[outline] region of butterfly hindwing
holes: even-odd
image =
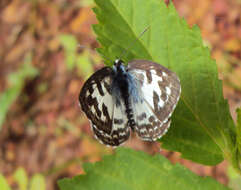
[[[180,96],[181,89],[179,80],[175,73],[172,72],[159,64],[150,61],[142,60],[134,60],[128,64],[128,70],[140,85],[140,89],[143,102],[133,103],[133,106],[136,124],[135,129],[136,133],[137,131],[138,136],[145,140],[153,141],[162,136],[167,130],[170,125],[170,117],[174,110],[176,106]]]
[[[99,70],[92,75],[85,83],[80,93],[79,98],[80,104],[83,110],[86,114],[90,121],[92,125],[92,129],[95,134],[95,137],[101,142],[107,145],[117,146],[125,141],[129,138],[130,133],[129,128],[127,125],[128,121],[124,112],[124,105],[122,101],[118,108],[113,101],[113,97],[111,92],[112,76],[112,69],[108,67],[103,67],[105,68]]]
[[[150,141],[154,141],[156,140],[166,133],[167,130],[170,125],[170,119],[166,120],[165,122],[161,122],[154,113],[154,111],[146,101],[144,100],[143,102],[139,102],[134,104],[133,106],[135,122],[136,123],[135,127],[135,131],[142,140]]]

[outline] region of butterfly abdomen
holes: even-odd
[[[133,90],[136,88],[134,80],[130,74],[124,71],[118,71],[114,77],[113,84],[112,83],[113,95],[117,96],[114,98],[118,101],[116,102],[118,106],[118,104],[120,97],[123,101],[125,106],[125,112],[127,116],[128,122],[128,126],[131,127],[132,130],[134,130],[135,123],[133,111],[131,103],[131,99],[133,95],[132,93],[136,90]]]

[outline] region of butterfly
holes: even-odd
[[[171,116],[178,102],[181,92],[180,80],[176,74],[163,66],[154,62],[145,60],[134,60],[125,65],[123,61],[118,59],[114,62],[113,67],[105,67],[95,72],[84,84],[80,92],[79,101],[82,109],[90,121],[92,129],[96,138],[103,144],[113,146],[117,146],[127,141],[130,136],[131,131],[136,133],[143,141],[155,141],[164,135],[167,131],[170,125],[171,120]]]

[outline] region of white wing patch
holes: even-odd
[[[150,71],[152,75],[152,83],[150,84],[148,84],[148,78],[147,80],[146,72],[143,70],[137,70],[137,68],[134,72],[137,74],[140,74],[144,76],[143,82],[141,88],[143,94],[147,94],[147,96],[145,96],[145,98],[150,105],[154,108],[153,97],[153,93],[152,93],[154,89],[157,90],[160,88],[158,84],[158,81],[162,81],[162,78],[156,75],[156,71],[154,70],[150,70]],[[162,107],[164,106],[164,101],[161,100],[159,103],[159,106]],[[162,93],[159,89],[158,94],[159,92],[159,96],[161,96],[161,92]]]
[[[138,69],[134,70],[135,73],[140,74],[144,76],[144,79],[143,79],[141,88],[142,92],[145,97],[145,99],[152,108],[154,109],[153,92],[153,91],[157,92],[159,96],[163,95],[161,94],[166,92],[162,92],[159,85],[158,86],[158,82],[162,82],[163,81],[162,77],[156,75],[156,71],[154,70],[150,70],[150,71],[152,75],[152,82],[150,83],[148,83],[147,74],[146,76],[146,71],[142,70],[136,70]],[[160,101],[158,103],[159,107],[163,108],[165,103],[161,98]]]
[[[110,116],[110,118],[113,112],[113,103],[112,96],[108,91],[106,87],[104,86],[104,82],[108,83],[109,85],[110,81],[110,78],[108,77],[106,77],[103,81],[99,83],[104,95],[105,96],[101,96],[99,90],[97,86],[97,84],[93,84],[93,90],[94,90],[91,95],[89,91],[88,90],[86,94],[88,94],[94,99],[95,97],[98,103],[97,105],[99,110],[102,110],[103,106],[103,105],[107,107],[107,110]],[[91,108],[92,113],[99,119],[105,122],[107,119],[101,111],[101,113],[100,117],[95,109],[94,105],[92,105]]]
[[[113,116],[112,127],[112,131],[114,131],[125,128],[126,124],[127,126],[128,120],[128,119],[125,112],[125,107],[123,101],[120,101],[120,105],[117,107],[114,103],[113,106],[114,104]],[[121,134],[122,136],[124,135],[122,134]]]

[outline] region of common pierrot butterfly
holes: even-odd
[[[117,58],[114,63],[113,67],[105,67],[95,72],[85,83],[79,95],[79,101],[82,109],[90,120],[95,137],[103,144],[114,146],[118,146],[128,140],[131,131],[135,132],[142,140],[149,141],[155,141],[166,133],[170,125],[170,118],[178,102],[181,91],[180,81],[176,74],[159,64],[145,60],[134,60],[125,65],[123,61]]]

